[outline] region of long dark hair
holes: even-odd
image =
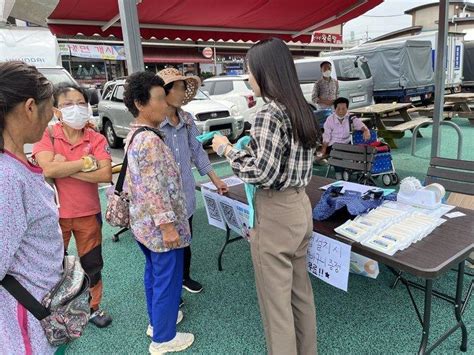
[[[315,148],[320,140],[320,134],[317,122],[311,109],[304,97],[298,80],[296,70],[291,53],[286,45],[282,40],[275,38],[271,38],[259,42],[253,45],[249,50],[247,54],[247,59],[250,70],[260,88],[262,97],[265,101],[270,100],[274,100],[284,105],[291,121],[293,137],[295,141],[300,143],[305,149]]]
[[[19,61],[0,62],[0,152],[3,152],[4,148],[3,131],[6,125],[6,116],[19,104],[31,98],[35,99],[37,106],[46,100],[51,99],[53,92],[53,86],[35,67]]]

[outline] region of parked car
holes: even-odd
[[[347,98],[350,102],[350,108],[357,108],[373,104],[373,81],[371,72],[365,58],[361,56],[347,56],[313,57],[295,60],[295,64],[299,81],[304,95],[308,103],[314,108],[314,103],[312,103],[311,97],[314,85],[322,76],[320,64],[325,61],[330,62],[332,66],[331,77],[337,79],[339,84],[339,96]]]
[[[214,100],[201,91],[198,91],[196,97],[189,103],[182,108],[192,114],[196,124],[201,133],[206,133],[212,131],[219,131],[233,141],[237,140],[242,135],[244,124],[244,119],[236,105],[230,102],[219,100]],[[120,79],[106,83],[104,87],[102,98],[98,105],[98,109],[103,133],[111,147],[116,148],[123,145],[123,140],[127,135],[130,130],[130,124],[133,120],[133,117],[123,103],[123,99],[125,79]]]
[[[209,94],[211,98],[219,100],[226,100],[235,104],[243,115],[245,122],[244,130],[248,130],[255,121],[255,115],[258,110],[264,103],[262,98],[257,98],[251,88],[248,79],[248,75],[238,75],[236,76],[218,76],[209,78],[203,81],[202,90]]]

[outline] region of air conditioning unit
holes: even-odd
[[[471,17],[471,14],[469,13],[463,12],[459,14],[459,18],[467,18]]]

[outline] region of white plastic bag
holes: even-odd
[[[376,279],[379,273],[379,267],[378,262],[364,256],[351,252],[350,268],[350,272],[356,274],[364,276],[371,278]]]

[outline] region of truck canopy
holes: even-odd
[[[381,91],[407,89],[412,89],[434,85],[434,76],[432,65],[431,53],[432,49],[430,41],[412,40],[390,40],[365,44],[346,50],[329,53],[324,55],[363,55],[367,60],[374,79],[374,91]]]
[[[6,61],[19,60],[37,67],[61,67],[61,57],[58,43],[56,38],[48,29],[27,27],[0,27],[0,61]]]
[[[464,44],[464,54],[463,77],[463,83],[470,82],[471,85],[474,84],[474,41],[465,41]]]

